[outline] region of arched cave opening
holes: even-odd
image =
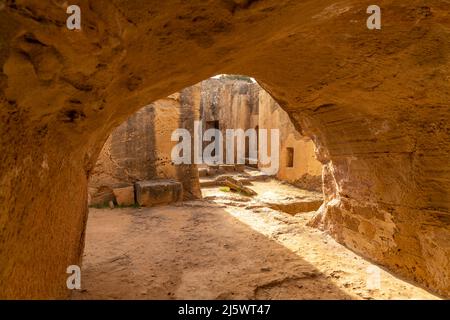
[[[323,203],[322,164],[316,159],[314,142],[297,131],[288,115],[269,94],[251,77],[220,74],[152,103],[137,111],[110,134],[91,173],[88,188],[89,215],[83,264],[83,290],[74,292],[73,298],[79,299],[349,299],[364,296],[373,298],[385,296],[396,298],[412,295],[428,297],[425,291],[410,285],[398,292],[403,282],[335,242],[328,236],[308,226]],[[369,268],[389,280],[384,288],[366,289]],[[277,155],[276,171],[268,173],[260,159],[274,155],[274,147]],[[190,147],[174,153],[174,148],[183,140],[173,132],[187,130]],[[190,163],[176,163],[173,157],[190,151]],[[232,135],[231,146],[225,142],[229,129],[242,130],[243,136]],[[199,145],[200,161],[194,162],[195,144]],[[270,139],[270,129],[279,131],[277,139]],[[256,152],[251,152],[251,139],[255,139]],[[208,130],[213,130],[209,139],[202,139]],[[268,136],[261,139],[260,131]],[[268,155],[259,155],[260,149]]]

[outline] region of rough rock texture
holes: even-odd
[[[183,198],[183,190],[182,185],[180,182],[173,180],[154,180],[150,181],[140,181],[135,183],[136,200],[139,205],[148,207],[152,206],[161,205],[166,205],[172,203],[181,201]]]
[[[280,141],[279,152],[279,169],[276,175],[279,179],[294,183],[299,181],[298,186],[315,191],[322,191],[322,164],[316,159],[314,144],[309,137],[303,136],[297,131],[288,115],[272,97],[257,83],[247,80],[240,80],[230,76],[217,79],[209,79],[201,82],[201,113],[203,132],[211,127],[210,123],[216,121],[220,130],[225,138],[227,129],[255,129],[258,133],[260,129],[268,130],[267,140],[269,144],[268,148],[270,151],[270,131],[278,128]],[[288,148],[293,149],[293,162],[289,164],[287,158]],[[227,147],[224,141],[223,152],[225,161]],[[246,150],[246,158],[249,159],[248,140]],[[265,167],[259,163],[255,166]],[[238,152],[235,147],[235,157]],[[205,142],[205,146],[211,142]]]
[[[225,163],[227,148],[225,138],[227,129],[240,129],[245,130],[256,127],[258,123],[258,107],[259,109],[258,95],[259,91],[263,89],[257,84],[249,81],[234,79],[222,78],[220,79],[209,79],[201,82],[201,115],[203,132],[214,127],[211,123],[217,122],[218,128],[221,132],[224,138],[223,145],[223,160]],[[206,141],[202,144],[205,148],[210,142]],[[248,147],[246,147],[246,157],[248,157]],[[235,149],[235,163],[236,161],[237,147]]]
[[[221,200],[223,194],[215,188],[216,204],[202,201],[191,201],[164,207],[136,209],[129,208],[120,210],[90,209],[86,235],[87,241],[84,255],[82,287],[86,290],[74,291],[73,299],[139,299],[222,299],[226,300],[245,299],[265,299],[269,300],[288,299],[369,299],[401,299],[411,300],[439,298],[426,291],[396,277],[385,270],[379,268],[382,286],[376,290],[367,289],[367,268],[379,269],[373,264],[333,241],[331,237],[316,229],[305,226],[309,213],[293,216],[265,208],[250,210],[240,206],[238,201],[225,204]]]
[[[115,199],[112,194],[113,188],[129,185],[141,180],[162,179],[175,179],[183,182],[186,199],[199,198],[200,195],[196,165],[179,167],[174,165],[171,160],[171,151],[177,142],[171,142],[171,135],[174,130],[179,128],[188,129],[194,138],[193,121],[201,119],[203,133],[208,129],[210,122],[217,121],[224,138],[228,129],[246,129],[261,128],[271,130],[275,128],[280,131],[280,164],[277,178],[295,183],[299,186],[309,190],[322,191],[322,165],[315,157],[314,145],[309,137],[302,136],[297,132],[289,117],[269,94],[255,82],[224,77],[220,79],[211,78],[155,102],[139,110],[113,131],[103,147],[89,181],[89,203],[93,205],[101,205]],[[291,168],[286,163],[286,151],[289,146],[295,151]],[[222,172],[234,171],[244,165],[224,165],[219,166]],[[225,161],[227,147],[224,141],[223,152]],[[214,166],[209,166],[208,175],[215,171]],[[204,142],[202,146],[206,147],[211,142]],[[205,170],[199,169],[200,174],[204,174]],[[191,121],[180,121],[183,117]],[[236,154],[237,148],[233,148]]]
[[[289,116],[265,90],[258,90],[258,108],[259,112],[258,119],[258,128],[269,130],[275,128],[279,130],[280,141],[279,152],[279,169],[276,175],[279,179],[293,183],[295,185],[304,189],[322,192],[322,164],[316,158],[316,153],[315,146],[309,137],[301,135],[295,128]],[[292,162],[289,161],[288,149],[292,149]],[[270,142],[269,135],[266,141]]]
[[[291,181],[292,184],[299,188],[312,191],[316,191],[318,192],[323,190],[322,176],[312,175],[305,173],[300,178],[296,179],[293,180],[295,181]]]
[[[82,32],[69,31],[65,26],[66,9],[62,1],[3,0],[0,12],[0,236],[0,298],[65,298],[71,293],[66,289],[67,265],[80,264],[87,214],[87,181],[102,147],[111,131],[135,111],[152,102],[216,74],[245,74],[256,78],[288,113],[299,131],[312,138],[327,169],[326,204],[316,222],[347,246],[381,264],[446,296],[450,296],[450,173],[449,82],[450,4],[443,0],[382,1],[382,30],[367,30],[366,10],[371,1],[341,0],[270,0],[248,1],[233,0],[141,2],[114,0],[77,1],[82,10]]]
[[[248,196],[253,196],[257,194],[255,191],[248,187],[244,186],[244,184],[230,175],[222,175],[215,178],[215,180],[216,184],[229,187],[232,190],[236,192],[241,193]]]
[[[136,181],[156,179],[175,179],[182,182],[186,199],[192,199],[201,198],[197,169],[195,164],[190,165],[176,166],[171,162],[171,150],[178,143],[171,140],[171,135],[174,130],[180,128],[193,128],[193,121],[199,117],[200,97],[200,86],[192,86],[179,93],[173,94],[166,98],[157,101],[139,110],[113,131],[103,147],[89,180],[89,186],[90,204],[101,204],[111,199],[112,188],[124,186],[132,186]]]
[[[128,186],[126,187],[113,189],[113,194],[116,200],[118,205],[123,206],[129,206],[135,204],[135,197],[134,186]]]
[[[321,207],[323,200],[317,197],[311,198],[301,199],[301,202],[297,199],[284,199],[281,201],[273,203],[267,203],[268,207],[275,210],[280,211],[291,214],[294,214],[306,212],[311,212],[315,211]]]

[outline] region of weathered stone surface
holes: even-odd
[[[198,169],[199,175],[199,177],[204,177],[208,176],[208,168],[200,168]]]
[[[296,199],[288,199],[280,201],[274,202],[266,202],[265,204],[272,209],[284,212],[291,214],[296,214],[300,213],[316,211],[323,204],[323,200],[319,198],[314,198],[310,198]]]
[[[244,184],[238,180],[230,176],[226,175],[222,175],[215,178],[215,183],[219,185],[227,186],[228,187],[232,190],[237,192],[242,193],[248,196],[253,196],[257,194],[255,191],[248,187],[244,186]]]
[[[136,200],[139,205],[149,207],[151,206],[168,204],[184,200],[183,199],[183,191],[182,184],[174,180],[155,180],[151,181],[140,181],[135,183],[136,196]]]
[[[341,242],[393,271],[450,297],[450,147],[448,71],[450,67],[449,3],[441,0],[383,1],[383,30],[368,30],[365,24],[367,4],[349,0],[183,1],[146,2],[89,0],[79,1],[83,14],[82,31],[74,32],[65,28],[66,8],[55,1],[20,0],[7,2],[0,12],[0,186],[0,298],[63,298],[71,294],[66,285],[66,266],[81,263],[87,214],[87,182],[102,147],[111,131],[142,107],[216,74],[225,73],[245,74],[256,78],[288,113],[297,129],[315,142],[320,160],[327,168],[326,204],[315,222]]]
[[[236,171],[236,166],[234,165],[220,165],[220,169],[224,171],[225,172],[232,172]]]
[[[302,189],[319,192],[322,192],[323,190],[322,175],[318,176],[319,175],[313,175],[306,173],[297,178],[298,179],[287,180],[289,181],[294,185]]]
[[[135,202],[134,186],[129,186],[128,187],[118,188],[113,189],[113,193],[115,198],[118,205],[125,206],[133,205]]]
[[[235,79],[235,77],[225,75],[219,79],[209,79],[201,82],[201,115],[203,132],[216,125],[225,138],[227,129],[239,129],[243,130],[254,129],[258,134],[260,129],[268,130],[268,146],[270,150],[270,130],[277,129],[279,133],[279,168],[275,177],[285,181],[293,182],[308,175],[313,179],[302,179],[303,185],[312,190],[321,191],[322,164],[316,159],[314,144],[310,138],[302,135],[297,131],[289,116],[271,96],[257,83],[250,79],[244,80]],[[246,139],[245,157],[247,165],[263,168],[266,167],[255,158],[256,164],[252,164],[248,146],[248,139]],[[288,163],[288,148],[292,149],[292,164]],[[221,169],[233,171],[232,166],[220,166]],[[227,152],[227,146],[224,141],[223,150],[224,159]],[[237,148],[234,147],[235,159],[237,159]],[[211,142],[205,142],[205,147]],[[216,174],[224,173],[219,170]],[[316,185],[319,180],[319,186]]]
[[[235,164],[233,165],[211,165],[213,166],[203,165],[198,169],[199,175],[199,177],[211,177],[216,175],[223,174],[229,172],[244,172],[245,168],[245,165],[241,164]]]
[[[182,182],[186,199],[202,198],[198,181],[197,166],[194,164],[190,165],[176,166],[171,161],[171,151],[177,142],[171,140],[171,133],[178,128],[192,128],[194,120],[198,118],[200,102],[200,93],[199,86],[193,86],[178,93],[157,101],[139,110],[113,131],[103,147],[89,180],[89,194],[91,198],[90,204],[102,204],[108,197],[108,190],[112,193],[112,189],[128,184],[133,184],[138,181],[157,179],[175,179]]]
[[[102,186],[98,188],[89,188],[88,186],[88,204],[91,205],[103,205],[107,204],[111,201],[114,201],[115,197],[114,198],[113,188],[108,186]]]

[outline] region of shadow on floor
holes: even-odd
[[[348,299],[352,298],[342,291],[309,263],[277,242],[257,232],[232,216],[218,205],[200,201],[186,203],[182,206],[172,206],[137,209],[91,209],[88,224],[84,260],[82,270],[82,291],[73,293],[73,299]]]

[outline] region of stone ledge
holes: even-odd
[[[172,203],[182,201],[183,197],[183,189],[181,183],[174,180],[151,180],[147,181],[140,181],[135,183],[136,199],[137,203],[141,206],[147,206],[147,207],[159,205],[163,205]]]

